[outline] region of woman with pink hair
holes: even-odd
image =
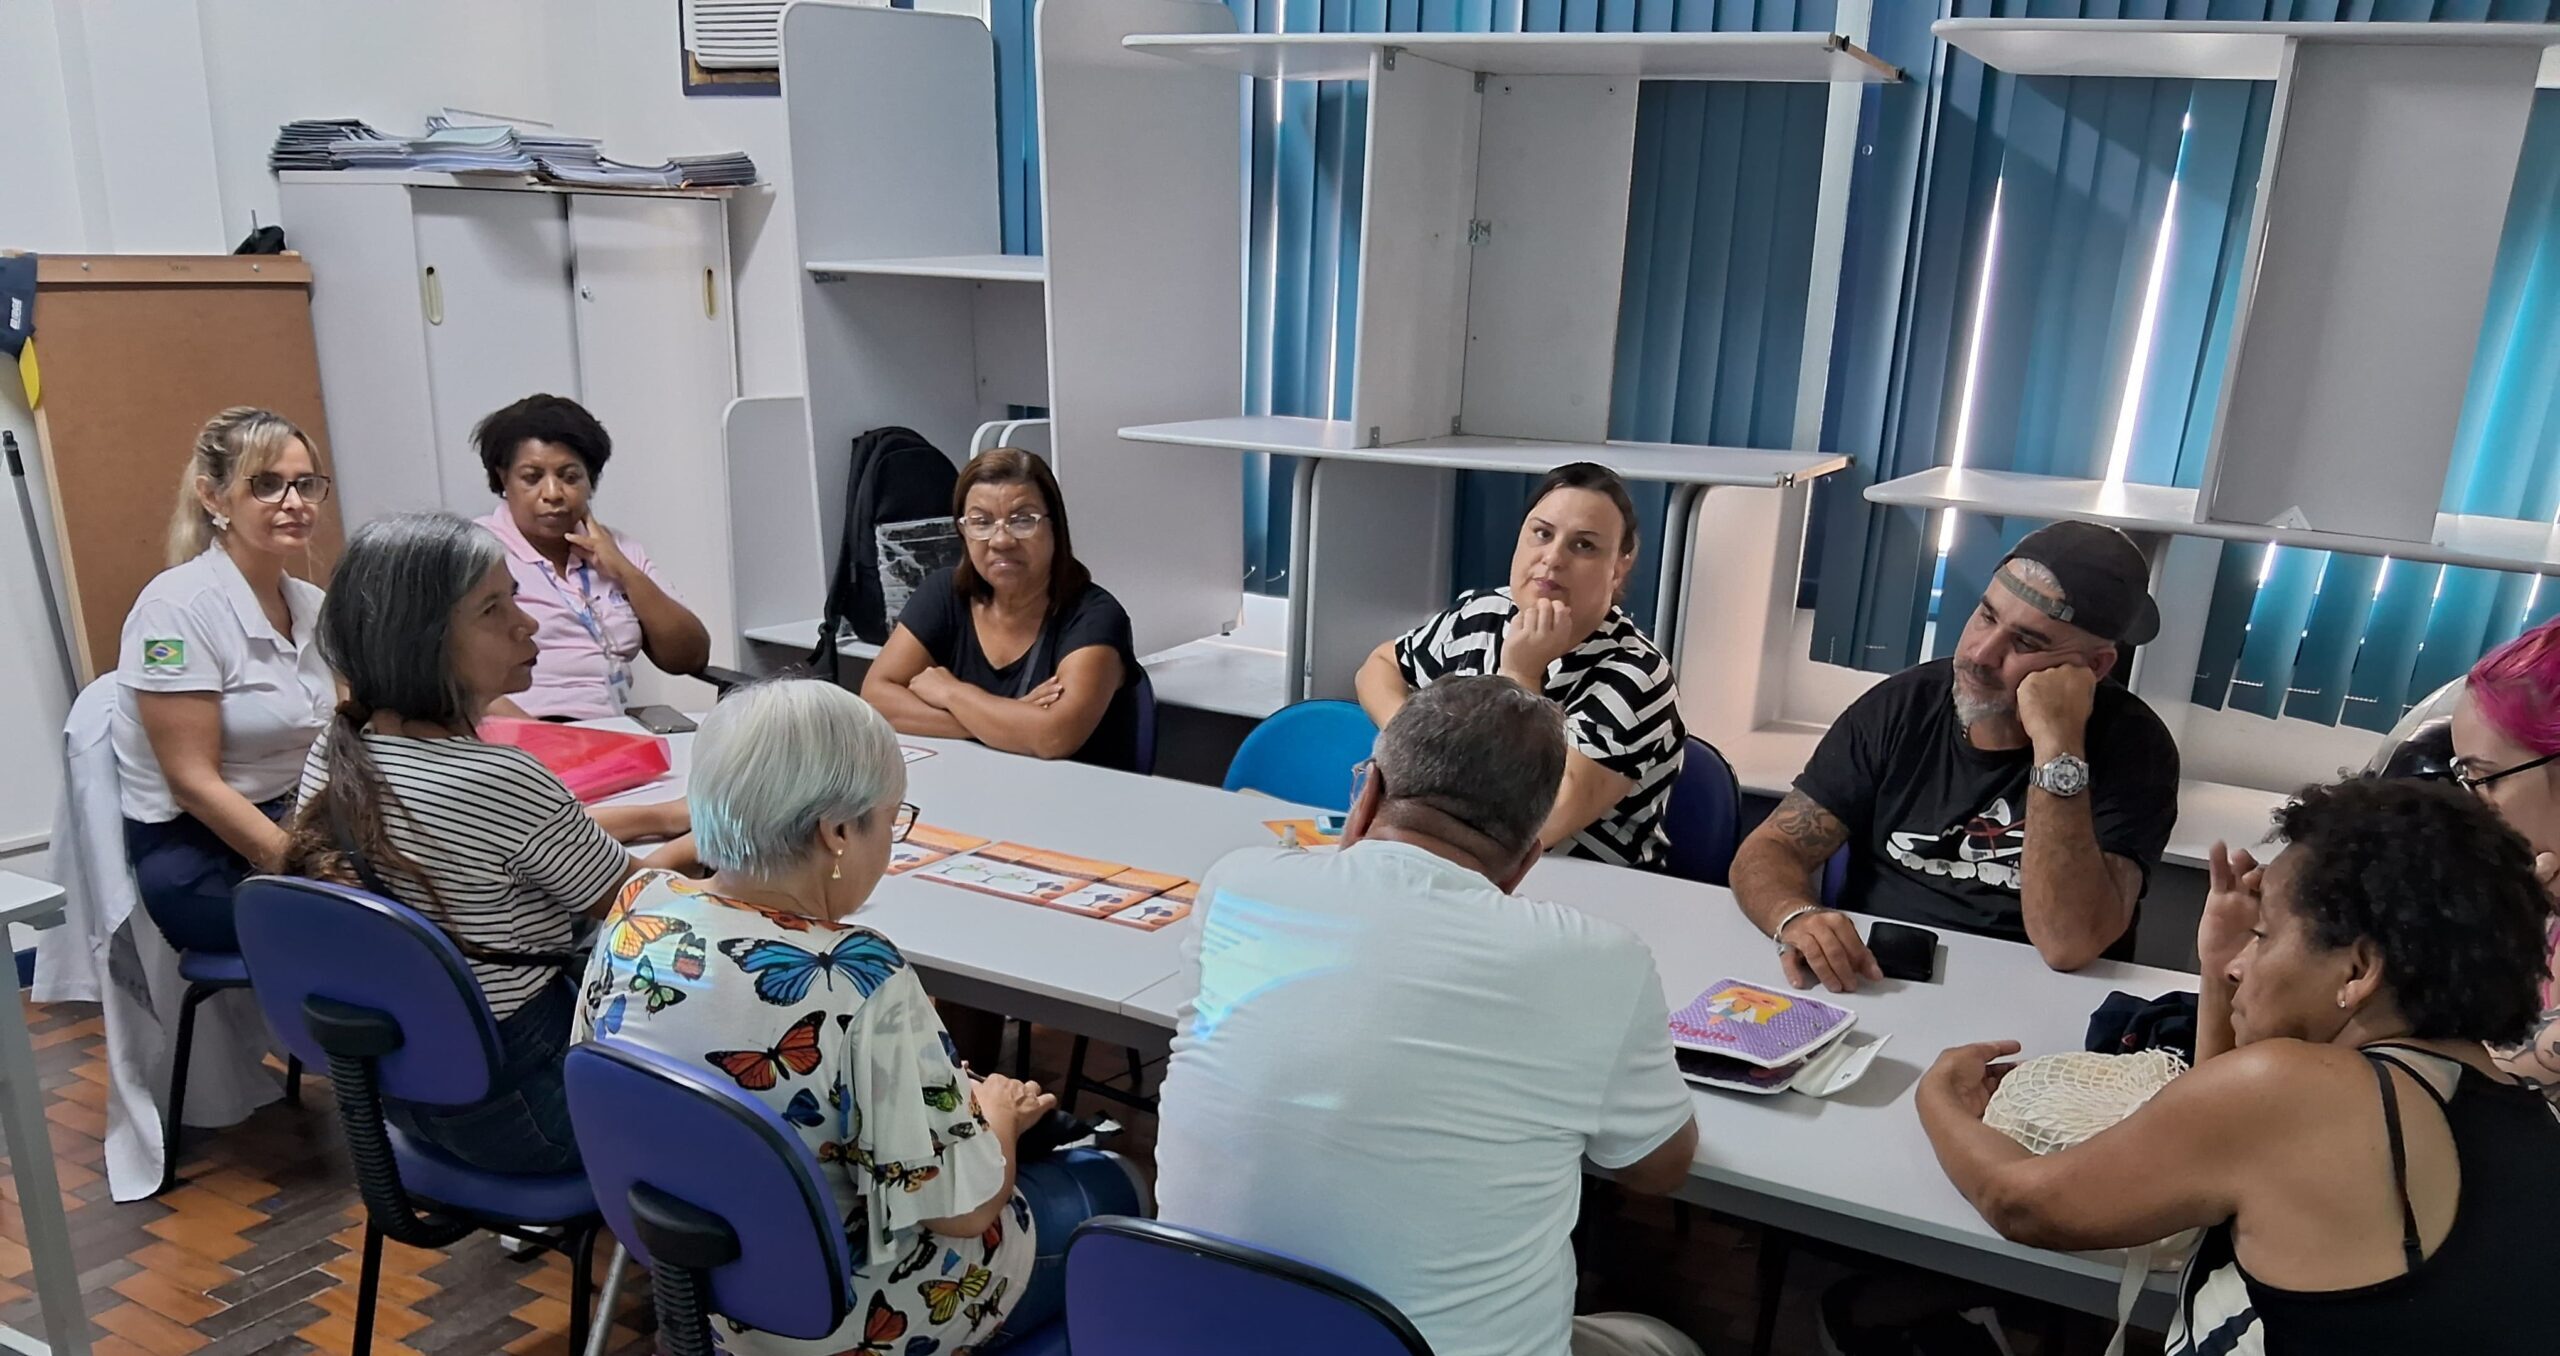
[[[2560,619],[2537,627],[2485,656],[2470,672],[2452,717],[2453,778],[2495,810],[2536,849],[2536,869],[2548,888],[2560,880]],[[2527,1043],[2498,1053],[2499,1064],[2560,1102],[2560,995],[2552,977],[2560,974],[2560,922],[2556,922],[2547,941],[2549,960],[2542,995],[2543,1011]]]

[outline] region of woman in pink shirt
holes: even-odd
[[[537,622],[538,659],[532,686],[491,713],[567,721],[619,716],[630,703],[632,667],[640,656],[671,675],[695,673],[709,661],[709,636],[702,622],[663,585],[639,543],[618,536],[594,518],[589,502],[611,452],[611,436],[585,408],[564,397],[538,393],[494,412],[479,422],[472,435],[501,506],[479,521],[504,543],[517,586],[516,602]]]

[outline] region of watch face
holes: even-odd
[[[2086,789],[2089,779],[2087,763],[2081,758],[2066,755],[2052,760],[2037,768],[2034,779],[2037,785],[2053,794],[2063,796],[2076,796]]]

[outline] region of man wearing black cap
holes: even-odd
[[[2125,646],[2151,640],[2159,626],[2142,553],[2120,531],[2091,523],[2057,522],[2026,536],[2003,562],[1968,618],[1954,654],[1885,679],[1841,714],[1778,809],[1748,837],[1732,864],[1731,885],[1744,912],[1775,941],[1789,979],[1845,992],[1882,975],[1851,919],[1818,903],[1817,874],[1844,843],[1851,854],[1843,905],[1883,917],[2032,943],[2052,968],[2070,970],[2129,947],[2136,904],[2175,823],[2179,768],[2176,746],[2158,717],[2128,689],[2105,682]]]

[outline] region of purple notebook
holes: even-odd
[[[1716,981],[1668,1020],[1675,1046],[1718,1054],[1769,1069],[1793,1063],[1852,1027],[1856,1014],[1820,1000],[1727,978]]]

